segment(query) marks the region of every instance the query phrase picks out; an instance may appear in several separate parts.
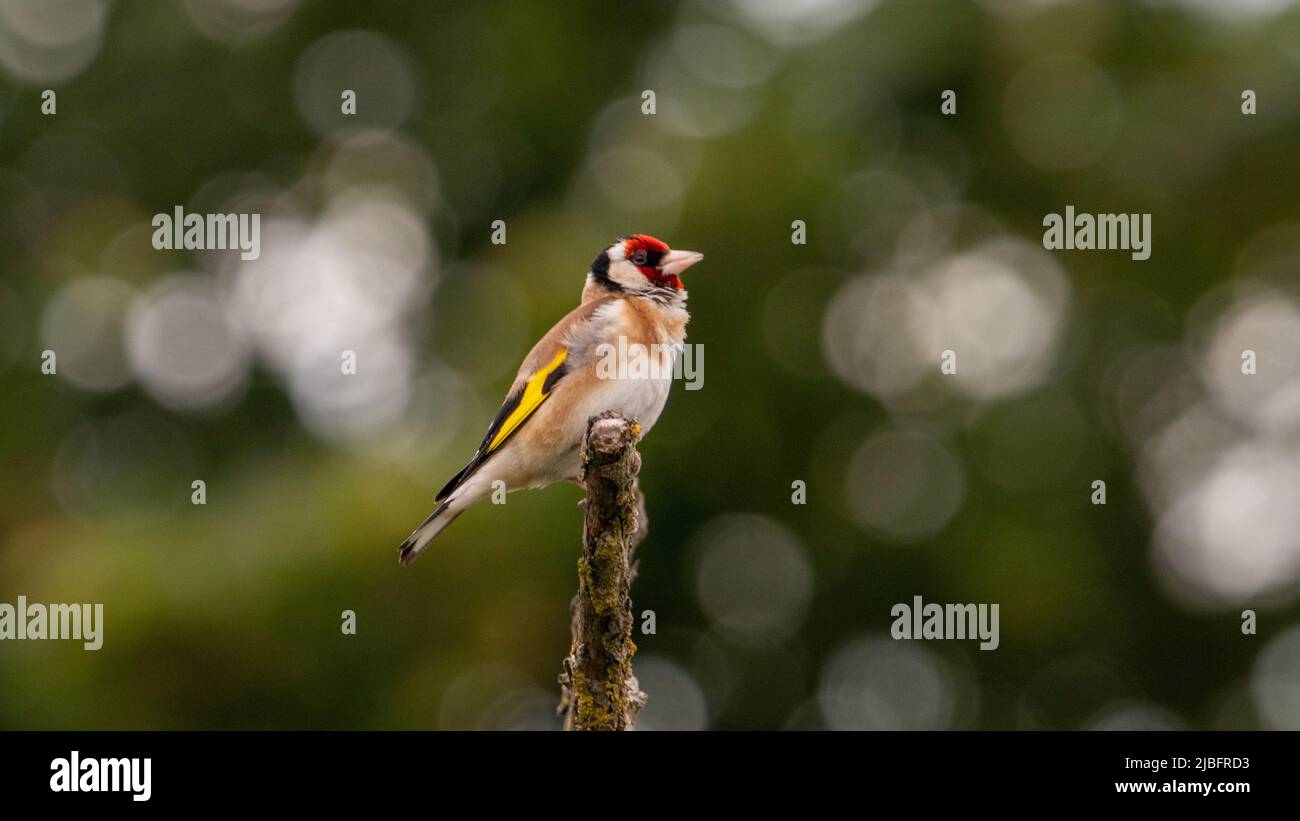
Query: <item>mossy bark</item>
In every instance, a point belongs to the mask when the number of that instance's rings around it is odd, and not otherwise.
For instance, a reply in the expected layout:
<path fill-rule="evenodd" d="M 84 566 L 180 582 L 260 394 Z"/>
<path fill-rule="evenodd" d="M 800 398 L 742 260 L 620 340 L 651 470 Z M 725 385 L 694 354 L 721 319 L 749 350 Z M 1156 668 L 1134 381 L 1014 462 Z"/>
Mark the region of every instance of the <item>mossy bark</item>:
<path fill-rule="evenodd" d="M 631 556 L 646 532 L 643 501 L 636 481 L 641 459 L 635 447 L 640 427 L 618 414 L 608 411 L 590 419 L 582 450 L 583 480 L 586 487 L 583 551 L 578 561 L 579 591 L 572 604 L 572 643 L 560 680 L 563 695 L 560 706 L 566 730 L 631 730 L 646 698 L 633 674 L 631 660 L 636 648 L 632 638 L 634 619 L 629 589 L 636 570 Z"/>

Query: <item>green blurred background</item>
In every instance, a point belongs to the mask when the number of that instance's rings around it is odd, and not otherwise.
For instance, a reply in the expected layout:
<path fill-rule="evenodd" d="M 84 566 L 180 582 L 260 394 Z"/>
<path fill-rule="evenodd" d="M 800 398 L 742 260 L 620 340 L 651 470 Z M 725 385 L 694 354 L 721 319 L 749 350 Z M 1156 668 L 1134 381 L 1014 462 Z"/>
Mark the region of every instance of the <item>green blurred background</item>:
<path fill-rule="evenodd" d="M 649 696 L 641 728 L 1300 728 L 1300 202 L 1300 11 L 1292 1 L 853 0 L 603 3 L 356 3 L 285 0 L 0 0 L 0 601 L 103 602 L 104 648 L 86 653 L 77 642 L 0 642 L 0 728 L 555 728 L 556 676 L 567 647 L 580 530 L 579 489 L 561 485 L 467 512 L 413 568 L 399 569 L 394 548 L 431 509 L 434 491 L 469 457 L 531 342 L 576 303 L 586 265 L 613 236 L 638 230 L 708 256 L 690 275 L 691 339 L 705 350 L 702 390 L 675 385 L 663 419 L 642 446 L 651 529 L 632 597 L 656 615 L 657 633 L 638 637 L 637 671 Z M 180 205 L 193 212 L 261 212 L 261 256 L 152 250 L 150 217 Z M 1070 205 L 1087 212 L 1152 213 L 1154 253 L 1043 251 L 1041 219 Z M 1002 643 L 891 641 L 890 607 L 919 595 L 929 602 L 998 602 Z M 340 350 L 356 351 L 358 374 L 340 375 Z M 941 351 L 957 352 L 958 374 L 939 374 Z M 357 91 L 357 114 L 340 114 L 341 90 Z M 340 634 L 341 611 L 356 611 L 357 636 Z M 40 114 L 42 90 L 57 91 L 57 114 Z M 940 114 L 942 90 L 957 91 L 957 114 Z M 45 349 L 58 353 L 58 375 L 40 374 Z M 1258 635 L 1242 635 L 1244 609 L 1258 613 Z M 1257 93 L 1258 115 L 1241 113 L 1243 89 Z M 1257 352 L 1257 374 L 1241 373 L 1242 350 Z M 207 505 L 191 505 L 193 480 L 206 482 Z M 496 219 L 507 222 L 507 244 L 489 242 Z M 806 222 L 808 244 L 791 243 L 793 221 Z M 1092 504 L 1094 480 L 1106 481 L 1106 505 Z"/>

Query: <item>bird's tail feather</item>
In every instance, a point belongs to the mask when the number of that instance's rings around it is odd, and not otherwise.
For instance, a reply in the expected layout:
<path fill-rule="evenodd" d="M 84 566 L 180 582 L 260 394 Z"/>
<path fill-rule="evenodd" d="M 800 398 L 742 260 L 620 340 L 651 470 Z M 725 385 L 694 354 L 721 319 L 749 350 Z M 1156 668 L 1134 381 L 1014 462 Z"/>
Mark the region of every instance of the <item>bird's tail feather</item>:
<path fill-rule="evenodd" d="M 408 566 L 423 553 L 433 539 L 461 513 L 464 506 L 458 505 L 453 506 L 453 499 L 447 499 L 441 503 L 417 529 L 413 532 L 399 548 L 399 561 L 402 566 Z"/>

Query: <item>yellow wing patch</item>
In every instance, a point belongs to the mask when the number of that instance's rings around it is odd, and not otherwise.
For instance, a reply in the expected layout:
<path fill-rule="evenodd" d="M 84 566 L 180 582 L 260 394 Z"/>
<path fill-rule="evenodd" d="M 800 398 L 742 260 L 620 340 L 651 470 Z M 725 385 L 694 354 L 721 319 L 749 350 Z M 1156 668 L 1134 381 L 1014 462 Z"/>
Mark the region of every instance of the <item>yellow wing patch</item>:
<path fill-rule="evenodd" d="M 540 369 L 531 376 L 525 385 L 521 399 L 515 409 L 503 423 L 488 447 L 487 453 L 493 452 L 543 403 L 550 393 L 543 390 L 548 377 L 561 366 L 567 356 L 567 349 L 561 348 L 554 358 L 544 367 Z"/>

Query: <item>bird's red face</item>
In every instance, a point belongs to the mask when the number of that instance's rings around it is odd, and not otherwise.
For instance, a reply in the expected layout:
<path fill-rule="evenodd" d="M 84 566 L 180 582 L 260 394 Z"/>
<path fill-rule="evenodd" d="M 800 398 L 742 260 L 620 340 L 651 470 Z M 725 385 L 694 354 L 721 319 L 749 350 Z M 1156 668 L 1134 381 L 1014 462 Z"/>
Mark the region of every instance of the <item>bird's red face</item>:
<path fill-rule="evenodd" d="M 623 258 L 635 266 L 650 284 L 663 287 L 671 287 L 680 291 L 683 287 L 679 274 L 703 258 L 701 254 L 689 251 L 674 251 L 665 243 L 651 236 L 642 234 L 633 234 L 623 240 Z"/>

